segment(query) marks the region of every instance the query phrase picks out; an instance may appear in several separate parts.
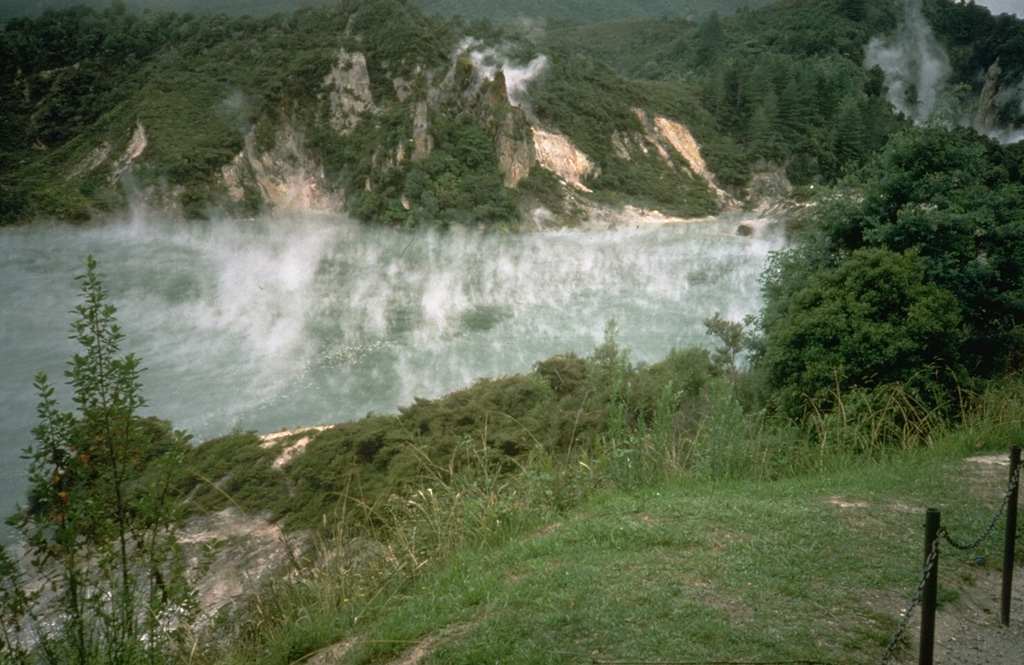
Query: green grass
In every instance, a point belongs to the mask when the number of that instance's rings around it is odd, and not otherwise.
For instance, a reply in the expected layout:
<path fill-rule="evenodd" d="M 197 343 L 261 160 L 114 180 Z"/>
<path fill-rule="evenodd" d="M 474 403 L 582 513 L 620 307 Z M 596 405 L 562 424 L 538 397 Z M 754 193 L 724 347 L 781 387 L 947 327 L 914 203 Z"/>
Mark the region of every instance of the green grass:
<path fill-rule="evenodd" d="M 979 451 L 978 435 L 990 443 L 980 451 L 1001 454 L 1009 441 L 1024 441 L 1022 418 L 1008 413 L 997 437 L 970 421 L 935 437 L 932 446 L 816 466 L 804 473 L 765 481 L 754 459 L 745 477 L 733 467 L 716 477 L 681 466 L 666 471 L 663 482 L 621 488 L 599 470 L 600 453 L 556 469 L 542 460 L 525 461 L 518 474 L 468 482 L 439 470 L 430 489 L 395 498 L 390 511 L 377 508 L 373 530 L 338 532 L 319 556 L 334 564 L 310 568 L 292 580 L 276 584 L 260 601 L 265 604 L 246 621 L 252 632 L 216 662 L 295 663 L 335 644 L 339 663 L 387 663 L 413 649 L 422 651 L 421 663 L 546 663 L 753 660 L 814 660 L 842 665 L 878 662 L 920 577 L 923 517 L 926 507 L 943 509 L 943 522 L 959 540 L 969 540 L 987 524 L 1005 489 L 1004 467 L 978 482 L 979 467 L 963 459 Z M 999 530 L 969 554 L 943 549 L 939 602 L 955 602 L 960 586 L 995 568 L 1002 545 Z M 584 498 L 562 512 L 543 499 L 556 483 L 574 484 Z M 709 447 L 722 445 L 720 438 L 705 441 Z"/>
<path fill-rule="evenodd" d="M 884 651 L 905 596 L 916 584 L 920 554 L 919 526 L 925 505 L 959 502 L 959 492 L 950 492 L 953 464 L 924 459 L 920 465 L 892 463 L 878 468 L 765 483 L 676 482 L 639 497 L 616 494 L 603 496 L 545 534 L 521 539 L 486 554 L 464 556 L 411 592 L 401 605 L 370 629 L 365 657 L 352 662 L 373 662 L 381 655 L 395 655 L 386 639 L 420 639 L 463 623 L 459 637 L 436 648 L 430 663 L 502 662 L 569 663 L 592 657 L 608 660 L 818 659 L 846 663 L 872 662 Z M 842 508 L 829 500 L 837 496 L 853 502 L 867 502 L 872 508 Z"/>

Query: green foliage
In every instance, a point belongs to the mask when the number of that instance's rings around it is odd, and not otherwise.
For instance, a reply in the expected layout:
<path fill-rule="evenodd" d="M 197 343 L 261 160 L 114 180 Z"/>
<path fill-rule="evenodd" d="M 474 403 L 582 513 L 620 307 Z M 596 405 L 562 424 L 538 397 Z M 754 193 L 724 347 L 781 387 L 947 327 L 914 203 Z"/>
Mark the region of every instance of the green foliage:
<path fill-rule="evenodd" d="M 691 178 L 680 159 L 620 154 L 615 141 L 642 135 L 635 108 L 684 122 L 700 143 L 704 159 L 720 184 L 738 193 L 756 170 L 783 171 L 796 186 L 831 182 L 860 165 L 906 123 L 889 108 L 881 69 L 864 70 L 862 53 L 870 37 L 893 31 L 901 14 L 895 0 L 867 3 L 857 0 L 773 3 L 727 15 L 734 6 L 718 4 L 702 24 L 707 7 L 613 1 L 553 6 L 530 3 L 419 3 L 430 10 L 462 17 L 423 16 L 414 2 L 366 0 L 300 8 L 289 15 L 233 16 L 247 2 L 262 15 L 266 2 L 238 0 L 217 14 L 134 13 L 117 4 L 100 11 L 81 6 L 8 21 L 0 33 L 0 116 L 4 121 L 0 214 L 6 223 L 46 217 L 81 221 L 119 209 L 139 190 L 199 218 L 217 209 L 232 214 L 258 214 L 261 196 L 251 182 L 241 198 L 224 183 L 223 170 L 242 151 L 254 127 L 256 156 L 274 147 L 278 129 L 287 124 L 300 130 L 297 141 L 321 160 L 331 186 L 345 193 L 349 211 L 364 220 L 410 226 L 469 222 L 513 227 L 523 211 L 538 203 L 568 217 L 556 182 L 532 174 L 516 192 L 505 188 L 494 157 L 497 128 L 508 109 L 492 107 L 497 80 L 479 89 L 465 57 L 450 72 L 459 91 L 430 112 L 428 132 L 434 147 L 429 159 L 411 160 L 413 105 L 437 94 L 459 44 L 471 34 L 521 64 L 544 53 L 549 67 L 529 89 L 529 108 L 539 120 L 571 138 L 600 170 L 587 184 L 597 201 L 610 205 L 635 204 L 685 216 L 715 213 L 719 205 L 700 179 Z M 982 8 L 934 0 L 924 10 L 949 50 L 961 90 L 979 94 L 980 72 L 998 58 L 1008 81 L 1020 71 L 1014 48 L 1023 39 L 1019 22 L 992 18 Z M 341 137 L 331 128 L 323 81 L 342 48 L 365 55 L 374 107 L 360 119 L 358 130 Z M 579 22 L 605 17 L 633 17 L 596 23 L 556 22 L 541 34 L 521 22 L 499 27 L 474 17 L 568 12 Z M 119 170 L 137 122 L 146 129 L 148 145 L 133 161 L 128 179 Z M 1002 105 L 999 122 L 1020 122 L 1015 104 Z"/>
<path fill-rule="evenodd" d="M 181 481 L 181 492 L 189 497 L 187 509 L 190 514 L 201 514 L 218 511 L 231 504 L 247 512 L 258 512 L 288 495 L 283 476 L 271 467 L 287 440 L 279 442 L 277 446 L 263 446 L 260 438 L 252 433 L 226 435 L 206 442 L 191 449 Z"/>
<path fill-rule="evenodd" d="M 819 216 L 827 252 L 841 257 L 857 247 L 886 247 L 898 252 L 917 252 L 926 278 L 955 296 L 966 329 L 960 356 L 972 375 L 985 377 L 1019 369 L 1019 346 L 1024 318 L 1024 256 L 1020 249 L 1024 240 L 1024 183 L 1021 179 L 1020 158 L 1013 152 L 990 143 L 965 130 L 948 131 L 937 128 L 917 128 L 896 136 L 850 185 L 860 190 L 858 196 L 840 199 L 835 205 L 824 208 Z"/>
<path fill-rule="evenodd" d="M 899 384 L 911 403 L 919 403 L 925 411 L 953 400 L 958 387 L 1019 370 L 1021 329 L 1024 324 L 1024 258 L 1022 254 L 1024 195 L 1018 155 L 963 130 L 922 127 L 899 133 L 859 172 L 844 180 L 844 188 L 818 205 L 807 218 L 809 229 L 803 245 L 774 257 L 765 275 L 758 370 L 764 373 L 775 404 L 787 415 L 800 418 L 808 406 L 817 412 L 837 409 L 846 390 Z M 877 396 L 854 402 L 874 405 Z"/>
<path fill-rule="evenodd" d="M 664 361 L 635 368 L 618 344 L 613 322 L 606 332 L 606 341 L 587 358 L 565 353 L 537 363 L 531 373 L 478 381 L 472 386 L 435 400 L 418 399 L 395 415 L 371 416 L 318 431 L 301 431 L 273 440 L 263 440 L 251 433 L 222 437 L 197 446 L 190 456 L 188 477 L 182 487 L 192 512 L 216 511 L 234 505 L 246 511 L 268 510 L 289 528 L 321 530 L 339 522 L 347 528 L 379 520 L 394 496 L 406 496 L 429 487 L 455 483 L 497 484 L 529 467 L 534 486 L 554 506 L 565 507 L 585 493 L 575 481 L 560 475 L 581 458 L 598 478 L 618 467 L 626 484 L 645 482 L 677 463 L 685 442 L 696 435 L 706 414 L 705 393 L 718 372 L 703 349 L 674 350 Z M 290 458 L 281 455 L 303 438 L 304 451 Z"/>
<path fill-rule="evenodd" d="M 6 547 L 0 546 L 0 662 L 9 663 L 26 663 L 30 661 L 29 636 L 34 601 L 39 596 L 28 591 L 25 582 L 25 576 L 20 564 L 10 553 Z"/>
<path fill-rule="evenodd" d="M 765 327 L 764 354 L 759 361 L 769 378 L 777 408 L 794 418 L 802 417 L 808 399 L 827 401 L 826 396 L 834 390 L 844 391 L 851 386 L 872 386 L 895 382 L 920 383 L 921 401 L 934 404 L 932 377 L 921 374 L 932 366 L 941 371 L 949 367 L 956 376 L 959 363 L 960 315 L 954 295 L 926 281 L 922 267 L 916 254 L 900 254 L 884 249 L 858 249 L 836 268 L 816 271 L 789 298 L 784 309 Z"/>
<path fill-rule="evenodd" d="M 943 404 L 936 405 L 935 398 L 926 394 L 922 400 L 919 377 L 915 376 L 904 383 L 892 383 L 866 388 L 858 386 L 842 389 L 837 385 L 834 389 L 821 392 L 819 398 L 808 400 L 809 413 L 804 425 L 812 432 L 811 439 L 819 451 L 819 465 L 866 456 L 881 456 L 893 450 L 907 450 L 933 443 L 933 434 L 942 430 L 945 423 Z"/>
<path fill-rule="evenodd" d="M 724 17 L 713 15 L 701 24 L 685 21 L 622 21 L 562 28 L 545 38 L 548 44 L 571 44 L 574 51 L 612 65 L 616 73 L 627 78 L 657 81 L 676 87 L 676 96 L 697 96 L 703 108 L 686 110 L 675 115 L 689 126 L 702 145 L 705 159 L 722 184 L 744 185 L 752 168 L 767 161 L 783 166 L 796 185 L 831 180 L 884 144 L 885 138 L 902 124 L 890 110 L 883 87 L 871 85 L 876 75 L 862 67 L 863 49 L 871 36 L 889 31 L 896 23 L 891 3 L 876 3 L 867 14 L 867 21 L 850 19 L 835 2 L 804 3 L 782 2 Z"/>
<path fill-rule="evenodd" d="M 366 52 L 370 68 L 371 84 L 375 99 L 389 99 L 395 96 L 394 86 L 384 78 L 383 74 L 406 76 L 424 64 L 433 65 L 448 59 L 453 41 L 448 24 L 436 17 L 426 17 L 418 11 L 412 3 L 389 0 L 366 0 L 356 6 L 351 23 L 344 28 L 353 35 L 350 45 L 353 49 Z"/>
<path fill-rule="evenodd" d="M 975 100 L 984 86 L 984 77 L 978 76 L 978 72 L 985 71 L 997 61 L 1004 81 L 1019 80 L 1024 71 L 1024 63 L 1012 55 L 1024 44 L 1024 22 L 1008 15 L 993 16 L 988 9 L 980 4 L 948 2 L 935 0 L 922 3 L 922 11 L 938 39 L 950 53 L 955 79 L 970 91 L 970 97 Z M 1017 104 L 1004 104 L 998 110 L 997 120 L 1000 126 L 1011 127 L 1024 124 L 1024 110 Z"/>
<path fill-rule="evenodd" d="M 587 180 L 586 185 L 594 190 L 597 200 L 614 205 L 628 203 L 661 209 L 671 214 L 683 216 L 700 216 L 717 212 L 720 204 L 703 182 L 688 173 L 689 166 L 679 157 L 664 159 L 653 151 L 645 155 L 632 155 L 627 158 L 618 153 L 614 145 L 614 136 L 642 136 L 644 131 L 635 109 L 648 107 L 648 100 L 657 107 L 678 105 L 679 89 L 667 90 L 633 83 L 618 76 L 607 64 L 569 49 L 565 44 L 547 41 L 548 67 L 540 78 L 530 86 L 530 94 L 533 110 L 541 121 L 560 128 L 595 164 L 600 172 Z"/>
<path fill-rule="evenodd" d="M 734 375 L 738 372 L 737 359 L 746 344 L 743 329 L 743 324 L 724 319 L 719 311 L 714 316 L 703 321 L 705 328 L 705 334 L 716 337 L 722 345 L 713 352 L 712 359 L 718 369 L 726 375 Z"/>
<path fill-rule="evenodd" d="M 611 136 L 616 130 L 640 131 L 639 122 L 632 110 L 636 104 L 631 86 L 621 78 L 606 64 L 562 47 L 553 47 L 549 55 L 550 64 L 544 74 L 531 88 L 531 98 L 534 111 L 540 119 L 560 128 L 585 153 L 600 164 L 607 163 L 613 154 Z"/>
<path fill-rule="evenodd" d="M 0 621 L 5 627 L 4 656 L 16 660 L 27 643 L 41 663 L 158 663 L 170 658 L 180 644 L 195 610 L 192 588 L 185 575 L 185 561 L 175 535 L 179 502 L 173 493 L 189 437 L 159 422 L 140 418 L 139 411 L 147 404 L 141 394 L 139 361 L 131 354 L 119 355 L 124 338 L 90 256 L 85 274 L 80 275 L 82 304 L 78 305 L 71 336 L 80 346 L 66 373 L 77 412 L 60 412 L 53 387 L 44 374 L 37 377 L 39 423 L 33 432 L 38 445 L 26 449 L 30 483 L 27 506 L 9 520 L 25 540 L 33 573 L 46 583 L 53 595 L 43 596 L 35 586 L 16 586 L 18 577 L 7 578 L 0 593 Z M 13 622 L 29 635 L 12 637 L 7 627 Z M 4 553 L 0 566 L 12 567 Z"/>
<path fill-rule="evenodd" d="M 515 222 L 518 214 L 510 193 L 503 185 L 492 140 L 478 123 L 465 115 L 454 118 L 436 117 L 431 130 L 437 144 L 424 164 L 412 169 L 404 184 L 404 191 L 415 204 L 417 211 L 414 218 L 418 224 L 431 223 L 469 222 L 487 224 Z"/>
<path fill-rule="evenodd" d="M 708 416 L 698 436 L 681 449 L 680 465 L 636 470 L 657 460 L 654 431 L 636 431 L 633 438 L 611 443 L 605 436 L 600 455 L 574 457 L 559 465 L 546 455 L 523 460 L 512 473 L 494 474 L 487 447 L 478 441 L 459 444 L 468 474 L 424 463 L 426 486 L 398 493 L 375 507 L 370 527 L 345 526 L 344 514 L 318 544 L 310 563 L 274 580 L 250 605 L 235 610 L 242 626 L 235 641 L 208 656 L 210 662 L 284 664 L 343 648 L 349 662 L 384 662 L 435 644 L 432 659 L 443 663 L 501 659 L 512 649 L 528 662 L 545 659 L 568 639 L 603 658 L 655 660 L 667 651 L 692 660 L 829 658 L 858 663 L 883 652 L 897 622 L 899 606 L 884 612 L 850 611 L 837 634 L 835 616 L 820 617 L 823 588 L 832 607 L 864 608 L 864 599 L 903 585 L 910 590 L 918 576 L 917 538 L 897 538 L 884 550 L 892 565 L 861 565 L 879 561 L 878 532 L 914 534 L 919 517 L 897 511 L 869 512 L 872 505 L 957 505 L 946 518 L 974 533 L 987 522 L 1006 477 L 976 468 L 961 457 L 1024 435 L 1019 409 L 1021 382 L 1015 378 L 968 402 L 971 421 L 951 429 L 936 428 L 931 449 L 849 451 L 843 445 L 864 445 L 874 426 L 863 415 L 878 407 L 900 412 L 902 399 L 894 394 L 869 406 L 855 396 L 846 403 L 850 418 L 843 424 L 835 411 L 820 422 L 823 441 L 807 446 L 801 429 L 788 424 L 764 429 L 738 406 L 728 384 L 715 380 L 707 390 Z M 969 583 L 978 570 L 975 555 L 948 559 L 945 596 L 954 597 L 959 582 Z M 728 616 L 780 599 L 787 605 L 748 630 Z M 542 362 L 553 378 L 589 359 L 562 357 Z M 985 472 L 990 483 L 968 491 L 954 481 L 969 470 L 973 479 Z M 698 629 L 679 639 L 679 617 Z M 556 496 L 564 491 L 572 511 L 558 510 Z M 788 639 L 763 640 L 766 625 Z M 702 582 L 680 584 L 680 570 Z M 607 347 L 605 357 L 621 358 L 620 350 Z M 882 428 L 892 418 L 877 411 Z M 993 426 L 982 430 L 974 415 Z M 805 647 L 828 642 L 818 652 Z M 648 573 L 639 586 L 637 570 Z"/>

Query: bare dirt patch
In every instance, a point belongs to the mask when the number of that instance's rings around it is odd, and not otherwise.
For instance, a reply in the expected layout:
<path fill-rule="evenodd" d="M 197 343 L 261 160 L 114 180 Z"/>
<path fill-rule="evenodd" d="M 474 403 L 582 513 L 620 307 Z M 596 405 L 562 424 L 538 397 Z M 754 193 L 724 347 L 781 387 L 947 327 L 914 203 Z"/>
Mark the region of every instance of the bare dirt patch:
<path fill-rule="evenodd" d="M 985 570 L 972 582 L 959 588 L 959 597 L 954 601 L 941 605 L 936 612 L 936 628 L 934 650 L 934 662 L 939 665 L 1024 665 L 1024 570 L 1017 566 L 1014 577 L 1015 583 L 1011 603 L 1009 627 L 1000 624 L 1001 572 L 993 570 Z M 909 643 L 897 663 L 918 663 L 920 637 L 920 620 L 915 612 L 908 631 Z"/>
<path fill-rule="evenodd" d="M 418 665 L 423 659 L 431 654 L 438 645 L 450 640 L 454 640 L 466 634 L 471 627 L 472 623 L 463 623 L 450 626 L 441 632 L 427 637 L 402 654 L 398 659 L 391 661 L 388 665 Z"/>
<path fill-rule="evenodd" d="M 271 523 L 262 515 L 246 515 L 234 507 L 207 516 L 192 518 L 179 535 L 179 542 L 195 553 L 197 565 L 202 546 L 215 546 L 215 554 L 212 564 L 197 584 L 201 605 L 205 614 L 212 615 L 222 608 L 239 602 L 257 589 L 273 573 L 288 563 L 289 549 L 299 542 L 300 536 L 286 537 L 279 526 Z"/>
<path fill-rule="evenodd" d="M 306 660 L 306 665 L 334 665 L 344 662 L 344 659 L 348 654 L 356 643 L 356 639 L 351 639 L 346 641 L 331 645 L 315 653 Z"/>
<path fill-rule="evenodd" d="M 955 600 L 941 604 L 936 611 L 936 626 L 934 650 L 934 662 L 939 665 L 1024 665 L 1024 567 L 1017 565 L 1013 572 L 1013 592 L 1011 596 L 1009 626 L 1003 626 L 1000 621 L 1002 571 L 989 568 L 980 568 L 972 572 L 968 581 L 951 581 L 944 571 L 940 555 L 939 581 L 957 590 L 958 595 Z M 993 511 L 1005 495 L 1008 478 L 1008 460 L 1005 454 L 967 458 L 964 464 L 964 474 L 973 493 L 993 501 Z M 897 662 L 904 663 L 917 662 L 920 642 L 920 616 L 913 616 L 908 630 L 909 646 Z M 1021 544 L 1018 539 L 1018 561 Z"/>

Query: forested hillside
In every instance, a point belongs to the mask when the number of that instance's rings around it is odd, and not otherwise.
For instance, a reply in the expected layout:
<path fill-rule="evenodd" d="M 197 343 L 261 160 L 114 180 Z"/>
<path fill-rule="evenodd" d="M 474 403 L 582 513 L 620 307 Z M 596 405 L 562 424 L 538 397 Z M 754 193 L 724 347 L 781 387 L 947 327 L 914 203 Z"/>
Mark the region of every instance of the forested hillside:
<path fill-rule="evenodd" d="M 119 1 L 99 11 L 80 6 L 7 21 L 0 35 L 0 115 L 7 130 L 0 139 L 0 219 L 8 223 L 40 218 L 80 220 L 123 212 L 130 203 L 185 217 L 261 214 L 281 209 L 344 211 L 368 221 L 405 225 L 475 223 L 517 226 L 544 210 L 544 217 L 578 222 L 592 205 L 636 205 L 686 217 L 807 194 L 810 186 L 831 183 L 884 146 L 891 134 L 917 121 L 967 126 L 1006 142 L 1024 125 L 1020 100 L 1022 21 L 946 0 L 906 4 L 888 0 L 789 0 L 704 20 L 631 18 L 595 23 L 497 24 L 426 14 L 403 0 L 355 0 L 259 18 L 131 11 Z M 587 3 L 593 20 L 612 3 Z M 642 15 L 638 2 L 613 7 Z"/>
<path fill-rule="evenodd" d="M 501 2 L 478 0 L 411 0 L 427 14 L 438 13 L 448 17 L 458 15 L 468 19 L 486 19 L 495 22 L 521 18 L 559 19 L 581 22 L 600 21 L 626 17 L 647 18 L 675 17 L 704 18 L 714 12 L 725 15 L 740 8 L 765 5 L 769 0 L 515 0 Z M 197 0 L 125 0 L 125 6 L 134 11 L 172 11 L 197 14 L 262 15 L 292 11 L 307 6 L 332 4 L 338 0 L 216 0 L 212 2 Z M 48 9 L 60 9 L 80 4 L 100 10 L 109 4 L 109 0 L 7 0 L 0 9 L 0 20 L 27 15 L 36 16 Z"/>
<path fill-rule="evenodd" d="M 722 15 L 731 13 L 740 9 L 766 5 L 771 0 L 686 0 L 513 0 L 509 1 L 475 0 L 413 0 L 426 13 L 436 12 L 446 16 L 459 15 L 467 19 L 485 19 L 495 22 L 501 22 L 523 18 L 539 18 L 588 23 L 625 18 L 655 19 L 670 18 L 684 18 L 701 20 L 715 13 Z"/>
<path fill-rule="evenodd" d="M 200 0 L 124 0 L 123 4 L 128 9 L 136 13 L 148 11 L 160 11 L 198 14 L 225 14 L 231 16 L 251 15 L 256 16 L 264 16 L 279 13 L 289 13 L 306 6 L 331 4 L 332 0 L 215 0 L 211 2 L 204 2 Z M 101 10 L 112 4 L 110 0 L 7 0 L 0 8 L 0 21 L 16 17 L 36 17 L 49 10 L 60 10 L 79 5 Z"/>

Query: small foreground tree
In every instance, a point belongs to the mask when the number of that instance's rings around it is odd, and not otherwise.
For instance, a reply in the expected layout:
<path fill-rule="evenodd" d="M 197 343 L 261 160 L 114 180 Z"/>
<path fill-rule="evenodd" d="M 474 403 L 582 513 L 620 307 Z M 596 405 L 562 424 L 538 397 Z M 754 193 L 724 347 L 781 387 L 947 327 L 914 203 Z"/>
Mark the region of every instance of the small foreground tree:
<path fill-rule="evenodd" d="M 22 535 L 27 570 L 13 570 L 11 555 L 0 550 L 0 562 L 8 569 L 0 596 L 0 661 L 122 665 L 166 662 L 187 634 L 197 611 L 194 592 L 186 574 L 185 558 L 175 535 L 180 503 L 173 491 L 189 437 L 158 420 L 139 415 L 146 403 L 141 394 L 139 361 L 131 354 L 121 355 L 122 334 L 90 255 L 81 282 L 81 303 L 75 309 L 71 336 L 81 347 L 65 372 L 77 412 L 60 412 L 52 385 L 43 373 L 36 376 L 39 424 L 32 430 L 36 444 L 25 449 L 30 481 L 27 504 L 7 521 Z"/>

